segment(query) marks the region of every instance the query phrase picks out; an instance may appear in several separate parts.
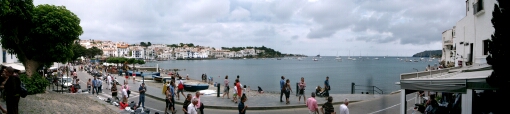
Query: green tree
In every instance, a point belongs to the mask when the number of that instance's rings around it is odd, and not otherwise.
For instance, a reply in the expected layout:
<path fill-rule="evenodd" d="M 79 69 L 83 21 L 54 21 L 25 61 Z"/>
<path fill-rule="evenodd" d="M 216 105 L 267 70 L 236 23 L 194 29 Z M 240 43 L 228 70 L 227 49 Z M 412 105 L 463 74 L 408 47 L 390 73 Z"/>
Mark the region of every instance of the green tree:
<path fill-rule="evenodd" d="M 75 14 L 68 10 L 64 6 L 44 5 L 40 5 L 34 7 L 32 0 L 0 0 L 0 34 L 2 47 L 10 53 L 14 53 L 17 57 L 24 65 L 27 74 L 29 78 L 40 68 L 45 65 L 50 65 L 54 62 L 69 62 L 74 55 L 72 49 L 72 44 L 83 32 L 80 23 L 80 19 Z"/>
<path fill-rule="evenodd" d="M 72 49 L 74 54 L 72 58 L 70 59 L 73 61 L 78 60 L 79 57 L 86 56 L 87 50 L 87 49 L 79 44 L 75 43 L 74 42 Z"/>
<path fill-rule="evenodd" d="M 97 55 L 102 55 L 103 53 L 104 52 L 100 49 L 96 47 L 92 47 L 92 48 L 87 49 L 86 53 L 87 57 L 92 58 Z"/>
<path fill-rule="evenodd" d="M 492 17 L 491 21 L 495 30 L 489 42 L 489 55 L 486 59 L 488 64 L 492 66 L 493 71 L 487 80 L 487 81 L 491 86 L 509 89 L 509 83 L 510 78 L 505 73 L 505 68 L 506 64 L 510 62 L 508 58 L 510 57 L 508 50 L 510 46 L 506 44 L 506 39 L 510 37 L 510 29 L 509 27 L 510 23 L 505 22 L 510 20 L 510 12 L 507 12 L 506 9 L 510 9 L 508 1 L 498 0 L 499 5 L 495 3 L 494 10 L 492 13 L 493 19 Z"/>
<path fill-rule="evenodd" d="M 152 45 L 151 42 L 147 42 L 147 46 L 151 46 Z"/>
<path fill-rule="evenodd" d="M 148 45 L 144 42 L 140 42 L 140 46 L 142 46 L 146 47 Z"/>

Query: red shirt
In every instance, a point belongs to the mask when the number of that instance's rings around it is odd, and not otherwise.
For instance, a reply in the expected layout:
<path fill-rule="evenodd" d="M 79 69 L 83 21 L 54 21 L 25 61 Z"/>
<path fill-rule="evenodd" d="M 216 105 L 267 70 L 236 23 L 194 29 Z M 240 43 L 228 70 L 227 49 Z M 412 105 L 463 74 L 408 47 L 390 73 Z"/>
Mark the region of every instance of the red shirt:
<path fill-rule="evenodd" d="M 128 105 L 128 103 L 121 102 L 119 103 L 120 107 L 121 110 L 125 109 Z"/>
<path fill-rule="evenodd" d="M 237 90 L 238 94 L 237 94 L 240 98 L 242 93 L 242 88 L 240 87 L 240 83 L 236 83 Z"/>

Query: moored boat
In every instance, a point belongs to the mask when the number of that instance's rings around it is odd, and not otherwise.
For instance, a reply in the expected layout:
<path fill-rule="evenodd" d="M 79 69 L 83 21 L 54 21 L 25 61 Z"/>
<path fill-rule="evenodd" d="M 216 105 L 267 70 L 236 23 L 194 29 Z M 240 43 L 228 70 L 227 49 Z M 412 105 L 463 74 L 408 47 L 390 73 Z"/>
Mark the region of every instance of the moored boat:
<path fill-rule="evenodd" d="M 184 83 L 184 89 L 187 91 L 194 91 L 205 90 L 209 88 L 209 85 L 208 84 L 194 83 Z"/>

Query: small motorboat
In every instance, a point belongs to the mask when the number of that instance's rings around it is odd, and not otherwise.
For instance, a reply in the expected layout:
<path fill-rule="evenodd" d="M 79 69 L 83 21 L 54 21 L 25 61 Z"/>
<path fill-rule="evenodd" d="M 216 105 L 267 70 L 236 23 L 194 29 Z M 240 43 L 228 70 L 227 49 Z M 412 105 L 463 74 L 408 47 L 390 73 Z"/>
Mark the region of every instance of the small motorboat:
<path fill-rule="evenodd" d="M 184 90 L 189 91 L 194 91 L 205 90 L 209 88 L 209 84 L 193 83 L 185 83 L 183 84 L 184 86 Z"/>

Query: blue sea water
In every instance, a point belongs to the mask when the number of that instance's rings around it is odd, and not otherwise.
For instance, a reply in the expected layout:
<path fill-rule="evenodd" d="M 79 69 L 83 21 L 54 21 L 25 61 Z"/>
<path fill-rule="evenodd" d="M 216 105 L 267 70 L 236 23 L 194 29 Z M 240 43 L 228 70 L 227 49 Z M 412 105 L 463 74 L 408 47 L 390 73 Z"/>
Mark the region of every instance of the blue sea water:
<path fill-rule="evenodd" d="M 240 59 L 236 60 L 232 59 L 216 60 L 178 60 L 150 62 L 146 64 L 155 67 L 157 63 L 161 69 L 186 69 L 178 72 L 184 76 L 188 74 L 191 79 L 200 79 L 202 74 L 207 74 L 207 76 L 213 76 L 214 82 L 218 82 L 222 83 L 227 74 L 231 83 L 231 85 L 239 74 L 241 83 L 255 89 L 259 86 L 266 91 L 279 91 L 279 82 L 282 76 L 290 80 L 294 90 L 295 83 L 299 81 L 303 76 L 307 85 L 306 90 L 308 92 L 314 91 L 315 87 L 319 86 L 323 87 L 326 76 L 329 76 L 329 82 L 331 86 L 331 93 L 339 93 L 346 94 L 351 93 L 351 83 L 358 85 L 373 85 L 383 90 L 385 94 L 398 90 L 399 86 L 394 83 L 399 81 L 401 73 L 415 72 L 417 70 L 423 71 L 427 65 L 431 65 L 438 64 L 437 58 L 429 62 L 427 57 L 423 61 L 415 62 L 405 62 L 400 60 L 395 57 L 377 57 L 379 60 L 375 60 L 376 57 L 363 57 L 362 58 L 354 57 L 358 60 L 350 60 L 343 56 L 341 62 L 337 61 L 332 55 L 318 58 L 318 61 L 313 61 L 313 57 L 307 57 L 300 60 L 293 58 L 286 58 L 279 60 L 270 58 L 262 59 Z M 372 92 L 371 88 L 361 87 L 356 87 L 356 93 L 367 92 Z M 421 58 L 403 57 L 399 59 L 419 60 Z"/>

